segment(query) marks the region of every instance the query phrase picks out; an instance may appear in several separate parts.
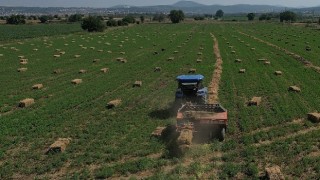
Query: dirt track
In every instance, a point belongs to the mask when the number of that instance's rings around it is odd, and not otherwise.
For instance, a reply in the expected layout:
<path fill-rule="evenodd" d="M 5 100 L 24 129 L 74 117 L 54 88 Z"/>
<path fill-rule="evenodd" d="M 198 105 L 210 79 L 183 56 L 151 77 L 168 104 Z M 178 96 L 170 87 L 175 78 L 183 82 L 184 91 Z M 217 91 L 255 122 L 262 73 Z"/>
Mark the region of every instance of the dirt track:
<path fill-rule="evenodd" d="M 218 98 L 219 85 L 220 83 L 222 71 L 222 62 L 223 64 L 222 58 L 220 54 L 219 46 L 218 41 L 215 36 L 211 33 L 214 43 L 213 48 L 216 59 L 215 67 L 211 82 L 209 86 L 209 104 L 216 103 L 217 103 L 219 99 Z"/>

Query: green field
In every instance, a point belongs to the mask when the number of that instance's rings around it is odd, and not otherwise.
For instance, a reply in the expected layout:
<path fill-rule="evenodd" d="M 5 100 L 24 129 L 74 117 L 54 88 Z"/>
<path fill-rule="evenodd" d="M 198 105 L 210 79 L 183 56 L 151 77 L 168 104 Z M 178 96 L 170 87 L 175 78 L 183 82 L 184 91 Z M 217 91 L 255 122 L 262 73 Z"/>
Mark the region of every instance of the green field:
<path fill-rule="evenodd" d="M 317 179 L 320 173 L 320 126 L 305 119 L 308 112 L 320 111 L 320 98 L 319 73 L 280 50 L 240 33 L 246 33 L 287 49 L 306 58 L 315 65 L 319 65 L 319 32 L 306 28 L 273 24 L 225 23 L 203 24 L 148 24 L 119 29 L 109 30 L 105 33 L 81 34 L 24 39 L 3 43 L 0 48 L 0 82 L 3 87 L 0 92 L 0 179 L 24 179 L 28 178 L 53 179 L 123 178 L 176 179 L 224 179 L 228 178 L 255 179 L 263 176 L 265 167 L 276 165 L 280 166 L 283 174 L 289 179 Z M 217 37 L 223 61 L 223 71 L 220 85 L 219 98 L 224 107 L 228 109 L 229 123 L 226 140 L 222 142 L 214 141 L 210 144 L 196 145 L 183 157 L 172 157 L 165 142 L 149 136 L 157 126 L 174 125 L 175 113 L 172 109 L 176 85 L 175 76 L 182 74 L 186 74 L 190 68 L 195 68 L 206 77 L 204 84 L 209 85 L 213 73 L 215 61 L 213 50 L 213 41 L 210 32 Z M 72 138 L 65 152 L 46 155 L 46 149 L 58 138 Z M 17 108 L 19 101 L 26 98 L 35 98 L 35 104 L 27 108 Z M 245 104 L 254 96 L 262 96 L 262 104 L 257 107 L 250 107 Z M 121 105 L 113 109 L 106 109 L 107 102 L 115 99 L 122 99 Z M 301 89 L 300 93 L 289 92 L 288 87 L 297 84 Z M 29 62 L 25 65 L 20 65 L 18 56 L 24 56 Z M 42 83 L 45 87 L 40 90 L 33 90 L 32 85 Z M 272 64 L 265 65 L 257 60 L 262 58 L 268 59 Z M 83 80 L 82 84 L 74 85 L 70 81 L 78 78 Z M 142 87 L 131 87 L 136 80 L 142 81 Z M 128 63 L 121 63 L 115 59 L 124 57 Z M 240 68 L 246 68 L 246 74 L 238 74 Z M 278 70 L 283 72 L 283 76 L 277 76 L 273 73 Z M 306 52 L 305 44 L 309 44 L 313 50 Z M 295 46 L 290 46 L 281 41 L 295 42 Z M 16 72 L 21 67 L 28 68 L 26 72 Z M 154 72 L 154 67 L 162 67 L 161 72 Z M 99 72 L 103 68 L 110 68 L 108 73 Z M 8 31 L 9 26 L 1 26 L 2 31 Z M 63 51 L 66 53 L 57 58 L 53 57 Z M 57 69 L 61 71 L 58 75 L 52 72 Z M 235 59 L 241 59 L 242 63 L 235 63 Z M 80 75 L 81 68 L 88 71 Z M 202 59 L 202 63 L 197 63 L 196 59 Z M 167 59 L 174 56 L 174 60 Z M 21 35 L 18 39 L 26 37 Z"/>

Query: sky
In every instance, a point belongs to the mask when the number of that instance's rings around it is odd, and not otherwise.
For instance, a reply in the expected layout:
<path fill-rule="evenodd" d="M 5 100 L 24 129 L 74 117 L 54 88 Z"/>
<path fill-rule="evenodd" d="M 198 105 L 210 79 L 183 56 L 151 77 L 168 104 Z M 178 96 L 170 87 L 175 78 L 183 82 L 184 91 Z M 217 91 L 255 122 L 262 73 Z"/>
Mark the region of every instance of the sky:
<path fill-rule="evenodd" d="M 137 6 L 160 5 L 169 5 L 173 4 L 179 0 L 0 0 L 0 6 L 15 6 L 38 7 L 109 7 L 117 5 L 133 5 Z M 192 0 L 196 2 L 209 5 L 217 4 L 221 5 L 244 4 L 249 4 L 270 5 L 279 5 L 289 7 L 307 7 L 320 6 L 320 0 Z"/>

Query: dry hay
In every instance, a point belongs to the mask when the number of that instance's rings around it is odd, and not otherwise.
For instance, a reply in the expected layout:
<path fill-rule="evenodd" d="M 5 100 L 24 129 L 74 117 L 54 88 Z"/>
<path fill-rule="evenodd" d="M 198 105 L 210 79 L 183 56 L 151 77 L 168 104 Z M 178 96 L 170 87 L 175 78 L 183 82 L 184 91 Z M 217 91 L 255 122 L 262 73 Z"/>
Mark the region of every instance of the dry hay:
<path fill-rule="evenodd" d="M 135 81 L 133 85 L 133 87 L 141 87 L 142 85 L 142 81 Z"/>
<path fill-rule="evenodd" d="M 160 72 L 161 71 L 161 67 L 155 67 L 154 70 L 154 72 Z"/>
<path fill-rule="evenodd" d="M 266 61 L 268 60 L 264 58 L 260 58 L 260 59 L 257 60 L 259 61 Z"/>
<path fill-rule="evenodd" d="M 232 54 L 235 54 L 237 52 L 235 51 L 231 51 Z"/>
<path fill-rule="evenodd" d="M 77 58 L 81 57 L 81 55 L 74 55 L 75 58 Z"/>
<path fill-rule="evenodd" d="M 82 47 L 82 49 L 87 49 L 87 47 Z"/>
<path fill-rule="evenodd" d="M 201 63 L 202 61 L 202 59 L 197 59 L 196 61 L 197 63 Z"/>
<path fill-rule="evenodd" d="M 127 63 L 127 60 L 125 59 L 121 59 L 120 62 L 123 63 Z"/>
<path fill-rule="evenodd" d="M 295 86 L 290 86 L 289 89 L 289 91 L 300 92 L 301 92 L 301 89 L 299 87 Z"/>
<path fill-rule="evenodd" d="M 177 141 L 178 145 L 190 145 L 192 144 L 193 134 L 192 130 L 188 129 L 182 129 L 178 138 L 177 137 Z"/>
<path fill-rule="evenodd" d="M 198 52 L 197 55 L 202 55 L 203 53 L 202 52 Z"/>
<path fill-rule="evenodd" d="M 200 47 L 199 50 L 204 50 L 204 48 L 202 47 Z"/>
<path fill-rule="evenodd" d="M 24 65 L 28 63 L 28 59 L 20 59 L 20 64 Z"/>
<path fill-rule="evenodd" d="M 63 51 L 59 52 L 60 55 L 64 55 L 65 53 L 65 51 Z"/>
<path fill-rule="evenodd" d="M 21 59 L 25 58 L 25 56 L 21 55 L 17 57 Z"/>
<path fill-rule="evenodd" d="M 96 48 L 94 47 L 90 47 L 90 49 L 94 50 Z"/>
<path fill-rule="evenodd" d="M 52 153 L 56 153 L 63 152 L 65 151 L 67 146 L 70 144 L 71 140 L 71 138 L 58 138 L 58 140 L 56 140 L 53 144 L 52 143 L 49 147 L 46 152 L 46 154 Z"/>
<path fill-rule="evenodd" d="M 78 84 L 82 83 L 82 79 L 75 79 L 71 81 L 73 85 L 74 84 Z"/>
<path fill-rule="evenodd" d="M 123 47 L 123 45 L 118 45 L 118 47 Z"/>
<path fill-rule="evenodd" d="M 86 70 L 82 69 L 80 71 L 79 69 L 79 74 L 82 74 L 88 72 Z"/>
<path fill-rule="evenodd" d="M 315 123 L 319 123 L 320 121 L 320 113 L 308 113 L 307 116 L 308 116 L 308 120 L 309 120 Z"/>
<path fill-rule="evenodd" d="M 249 106 L 259 106 L 261 104 L 262 98 L 260 97 L 253 97 L 248 103 Z"/>
<path fill-rule="evenodd" d="M 43 88 L 43 84 L 36 84 L 32 86 L 32 89 L 42 89 Z"/>
<path fill-rule="evenodd" d="M 265 60 L 264 65 L 270 65 L 272 63 L 270 61 L 266 61 Z"/>
<path fill-rule="evenodd" d="M 236 59 L 235 62 L 237 63 L 241 63 L 243 61 L 240 59 Z"/>
<path fill-rule="evenodd" d="M 166 60 L 170 61 L 174 60 L 174 57 L 170 57 Z"/>
<path fill-rule="evenodd" d="M 103 52 L 103 50 L 99 50 L 96 52 Z"/>
<path fill-rule="evenodd" d="M 57 49 L 54 51 L 58 52 L 62 50 L 61 49 Z"/>
<path fill-rule="evenodd" d="M 61 56 L 57 54 L 52 56 L 54 56 L 54 58 L 59 58 Z"/>
<path fill-rule="evenodd" d="M 283 174 L 282 174 L 279 166 L 275 166 L 271 167 L 265 168 L 265 177 L 270 180 L 285 180 L 285 178 Z"/>
<path fill-rule="evenodd" d="M 23 72 L 27 71 L 27 68 L 20 68 L 16 70 L 19 72 Z"/>
<path fill-rule="evenodd" d="M 113 52 L 111 51 L 107 51 L 107 53 L 111 54 Z"/>
<path fill-rule="evenodd" d="M 52 72 L 55 74 L 59 74 L 63 71 L 61 69 L 57 69 Z"/>
<path fill-rule="evenodd" d="M 120 52 L 121 55 L 125 55 L 127 53 L 123 52 Z"/>
<path fill-rule="evenodd" d="M 164 127 L 160 126 L 156 128 L 151 134 L 151 136 L 153 136 L 159 138 L 161 137 L 163 133 L 166 128 L 167 127 Z"/>
<path fill-rule="evenodd" d="M 96 63 L 100 61 L 100 59 L 95 59 L 94 58 L 93 63 Z"/>
<path fill-rule="evenodd" d="M 189 73 L 196 73 L 196 69 L 194 68 L 190 68 L 188 72 Z"/>
<path fill-rule="evenodd" d="M 174 51 L 174 55 L 175 54 L 179 53 L 179 51 Z"/>
<path fill-rule="evenodd" d="M 245 73 L 246 71 L 246 69 L 241 69 L 240 68 L 239 73 Z"/>
<path fill-rule="evenodd" d="M 25 99 L 20 101 L 18 106 L 24 108 L 24 107 L 28 107 L 35 103 L 35 100 L 31 98 L 27 98 Z"/>
<path fill-rule="evenodd" d="M 0 53 L 0 57 L 3 57 L 5 55 L 1 54 Z"/>
<path fill-rule="evenodd" d="M 275 75 L 282 75 L 283 74 L 282 71 L 275 71 Z"/>
<path fill-rule="evenodd" d="M 305 50 L 306 48 L 306 51 L 311 51 L 311 47 L 310 46 L 306 46 Z"/>
<path fill-rule="evenodd" d="M 64 46 L 68 46 L 70 44 L 64 44 Z"/>
<path fill-rule="evenodd" d="M 36 48 L 34 48 L 33 51 L 38 51 L 38 49 Z"/>
<path fill-rule="evenodd" d="M 109 72 L 109 68 L 104 68 L 100 69 L 101 72 L 105 73 Z"/>
<path fill-rule="evenodd" d="M 120 61 L 124 59 L 123 57 L 119 57 L 115 59 L 120 62 Z"/>
<path fill-rule="evenodd" d="M 121 103 L 122 102 L 121 99 L 115 99 L 117 100 L 113 100 L 107 103 L 107 108 L 110 109 L 116 107 L 118 107 Z"/>

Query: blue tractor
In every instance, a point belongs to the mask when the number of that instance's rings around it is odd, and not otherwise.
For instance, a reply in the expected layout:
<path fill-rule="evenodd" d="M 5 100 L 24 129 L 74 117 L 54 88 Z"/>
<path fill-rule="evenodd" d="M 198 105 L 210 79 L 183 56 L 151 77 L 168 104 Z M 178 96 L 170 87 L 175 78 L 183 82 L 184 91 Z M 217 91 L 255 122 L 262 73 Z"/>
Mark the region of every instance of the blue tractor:
<path fill-rule="evenodd" d="M 207 104 L 208 88 L 203 86 L 202 82 L 205 76 L 201 75 L 181 75 L 176 78 L 178 82 L 178 87 L 176 91 L 175 98 L 176 102 L 182 102 L 180 103 L 189 102 L 196 104 Z"/>

